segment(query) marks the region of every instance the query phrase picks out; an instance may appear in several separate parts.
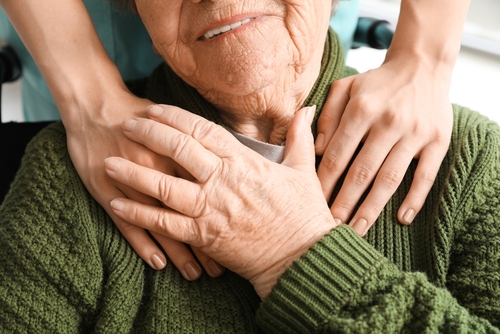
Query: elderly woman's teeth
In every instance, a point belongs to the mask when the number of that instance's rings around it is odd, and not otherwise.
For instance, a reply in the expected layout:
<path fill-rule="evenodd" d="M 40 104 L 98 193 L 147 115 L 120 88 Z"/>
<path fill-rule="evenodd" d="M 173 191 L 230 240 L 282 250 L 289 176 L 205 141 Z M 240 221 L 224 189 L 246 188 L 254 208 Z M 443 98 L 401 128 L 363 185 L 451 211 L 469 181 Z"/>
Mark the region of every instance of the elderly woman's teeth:
<path fill-rule="evenodd" d="M 253 20 L 249 18 L 242 21 L 236 22 L 229 25 L 226 25 L 222 27 L 211 30 L 204 34 L 205 39 L 210 39 L 229 31 L 237 28 L 243 25 L 248 23 Z"/>

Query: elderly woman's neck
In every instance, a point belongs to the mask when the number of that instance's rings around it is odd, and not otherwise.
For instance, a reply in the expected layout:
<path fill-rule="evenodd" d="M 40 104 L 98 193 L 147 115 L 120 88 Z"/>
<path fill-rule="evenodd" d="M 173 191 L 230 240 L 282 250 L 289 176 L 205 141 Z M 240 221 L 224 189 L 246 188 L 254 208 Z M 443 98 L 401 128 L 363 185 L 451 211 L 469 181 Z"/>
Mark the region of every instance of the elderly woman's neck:
<path fill-rule="evenodd" d="M 247 104 L 244 108 L 240 107 L 237 112 L 233 110 L 221 111 L 220 114 L 221 118 L 226 125 L 236 132 L 256 140 L 276 145 L 280 145 L 285 141 L 288 128 L 291 121 L 294 115 L 300 108 L 307 97 L 307 93 L 305 96 L 299 97 L 292 99 L 283 99 L 277 103 L 279 101 L 274 100 L 275 105 L 269 105 L 269 103 L 257 103 L 253 105 Z"/>
<path fill-rule="evenodd" d="M 259 141 L 280 145 L 285 141 L 288 128 L 291 121 L 296 112 L 300 109 L 307 98 L 315 82 L 317 75 L 313 74 L 309 76 L 301 78 L 300 83 L 296 83 L 295 87 L 288 89 L 283 89 L 283 87 L 270 87 L 259 94 L 255 94 L 250 96 L 233 97 L 223 103 L 218 104 L 221 119 L 225 124 L 236 132 Z"/>

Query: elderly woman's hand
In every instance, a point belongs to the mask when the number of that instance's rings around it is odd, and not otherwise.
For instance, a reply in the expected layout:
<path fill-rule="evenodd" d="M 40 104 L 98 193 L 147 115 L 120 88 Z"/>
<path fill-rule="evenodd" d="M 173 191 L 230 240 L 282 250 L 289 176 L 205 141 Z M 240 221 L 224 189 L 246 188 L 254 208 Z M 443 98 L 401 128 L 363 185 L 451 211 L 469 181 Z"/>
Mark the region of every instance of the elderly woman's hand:
<path fill-rule="evenodd" d="M 334 217 L 345 223 L 350 223 L 360 235 L 364 235 L 375 221 L 387 202 L 399 185 L 412 159 L 419 159 L 412 186 L 398 212 L 398 220 L 404 224 L 410 224 L 423 205 L 430 190 L 449 145 L 452 127 L 452 110 L 448 95 L 449 85 L 448 74 L 428 68 L 417 62 L 401 61 L 400 57 L 385 62 L 380 68 L 335 82 L 331 88 L 328 100 L 318 121 L 318 136 L 316 144 L 316 153 L 324 156 L 317 172 L 326 198 L 330 197 L 335 186 L 346 169 L 359 146 L 363 142 L 362 148 L 350 166 L 344 182 L 331 207 L 331 211 Z M 356 206 L 371 184 L 372 186 L 358 210 L 354 212 Z"/>
<path fill-rule="evenodd" d="M 288 131 L 285 158 L 281 165 L 269 161 L 240 143 L 228 132 L 221 127 L 202 118 L 175 107 L 157 107 L 150 108 L 150 116 L 159 121 L 143 119 L 130 119 L 124 122 L 124 129 L 127 136 L 162 155 L 169 156 L 194 176 L 195 180 L 191 181 L 175 177 L 141 166 L 120 158 L 110 158 L 106 160 L 106 172 L 115 180 L 163 202 L 167 206 L 163 208 L 144 204 L 123 198 L 114 200 L 111 205 L 116 215 L 133 224 L 195 246 L 229 269 L 250 280 L 261 298 L 265 298 L 282 272 L 296 259 L 325 234 L 336 226 L 323 195 L 314 167 L 314 148 L 310 125 L 315 108 L 305 108 L 297 113 Z"/>
<path fill-rule="evenodd" d="M 101 111 L 102 118 L 89 119 L 85 118 L 86 113 L 80 113 L 78 122 L 72 122 L 73 126 L 66 125 L 68 141 L 68 149 L 74 165 L 87 189 L 91 194 L 105 209 L 123 235 L 142 259 L 155 269 L 159 270 L 164 268 L 166 261 L 163 251 L 167 254 L 172 262 L 188 280 L 196 280 L 201 274 L 202 270 L 193 254 L 185 244 L 170 239 L 158 234 L 153 235 L 163 252 L 144 229 L 130 224 L 115 215 L 109 204 L 113 198 L 123 196 L 153 205 L 160 205 L 158 201 L 142 194 L 109 178 L 104 171 L 104 159 L 110 156 L 120 156 L 167 173 L 174 173 L 174 163 L 170 160 L 157 154 L 125 137 L 121 128 L 121 123 L 125 115 L 145 116 L 147 107 L 152 103 L 148 100 L 140 99 L 129 93 L 125 93 L 116 98 L 111 109 Z M 195 252 L 196 257 L 209 274 L 215 277 L 221 275 L 225 269 L 200 252 Z"/>

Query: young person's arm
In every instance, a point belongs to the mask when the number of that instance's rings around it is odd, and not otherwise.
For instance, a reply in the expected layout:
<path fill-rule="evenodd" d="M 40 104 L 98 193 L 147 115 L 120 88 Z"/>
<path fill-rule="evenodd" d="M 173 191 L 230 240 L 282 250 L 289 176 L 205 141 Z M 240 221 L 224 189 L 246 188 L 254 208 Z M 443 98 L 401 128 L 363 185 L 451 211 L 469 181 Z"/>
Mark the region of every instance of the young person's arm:
<path fill-rule="evenodd" d="M 348 166 L 359 145 L 363 141 L 363 147 L 351 166 L 343 185 L 331 208 L 332 214 L 345 223 L 350 223 L 362 236 L 374 222 L 387 202 L 399 185 L 412 159 L 416 157 L 419 161 L 413 184 L 398 213 L 398 220 L 404 224 L 410 224 L 423 205 L 449 144 L 452 122 L 451 104 L 449 100 L 449 91 L 452 71 L 459 52 L 463 27 L 470 0 L 449 1 L 403 0 L 394 38 L 381 67 L 367 72 L 340 80 L 333 84 L 327 103 L 318 122 L 318 139 L 316 143 L 316 154 L 324 154 L 318 172 L 325 195 L 329 199 L 335 185 Z M 357 211 L 355 209 L 363 194 L 372 183 L 373 186 Z"/>
<path fill-rule="evenodd" d="M 136 97 L 127 90 L 118 70 L 107 54 L 99 38 L 83 1 L 79 0 L 0 0 L 2 6 L 42 73 L 54 98 L 67 132 L 68 149 L 78 173 L 89 192 L 106 210 L 122 233 L 139 255 L 154 268 L 161 269 L 167 264 L 164 254 L 144 230 L 130 225 L 117 217 L 110 208 L 109 201 L 118 195 L 128 197 L 152 204 L 158 203 L 115 182 L 104 174 L 104 159 L 112 155 L 118 155 L 141 163 L 153 168 L 167 172 L 172 168 L 170 163 L 142 146 L 132 142 L 123 135 L 120 124 L 126 117 L 146 117 L 146 107 L 152 102 Z M 188 279 L 196 279 L 201 273 L 201 269 L 191 253 L 184 245 L 159 236 L 157 240 L 167 253 L 178 254 L 172 257 L 172 261 Z M 205 256 L 201 262 L 205 268 L 218 268 L 209 265 Z M 216 276 L 223 272 L 214 272 L 208 269 L 209 274 Z"/>

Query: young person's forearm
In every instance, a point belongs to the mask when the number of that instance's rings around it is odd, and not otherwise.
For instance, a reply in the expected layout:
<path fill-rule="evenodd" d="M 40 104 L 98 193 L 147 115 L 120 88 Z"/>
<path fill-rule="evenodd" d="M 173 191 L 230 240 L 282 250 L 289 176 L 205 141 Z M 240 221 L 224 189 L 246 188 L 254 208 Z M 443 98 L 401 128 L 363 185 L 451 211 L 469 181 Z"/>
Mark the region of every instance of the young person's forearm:
<path fill-rule="evenodd" d="M 402 0 L 400 15 L 393 41 L 388 53 L 388 58 L 396 56 L 401 53 L 418 57 L 422 61 L 426 62 L 430 67 L 443 66 L 448 69 L 450 75 L 459 53 L 462 33 L 468 8 L 471 0 L 446 0 L 437 2 L 429 0 Z"/>
<path fill-rule="evenodd" d="M 122 84 L 120 75 L 116 67 L 109 57 L 100 41 L 84 3 L 80 0 L 0 0 L 0 4 L 4 9 L 41 71 L 46 81 L 64 120 L 72 116 L 73 110 L 76 114 L 80 109 L 89 110 L 99 110 L 100 95 L 112 85 L 116 87 Z M 78 97 L 85 96 L 85 102 Z"/>

